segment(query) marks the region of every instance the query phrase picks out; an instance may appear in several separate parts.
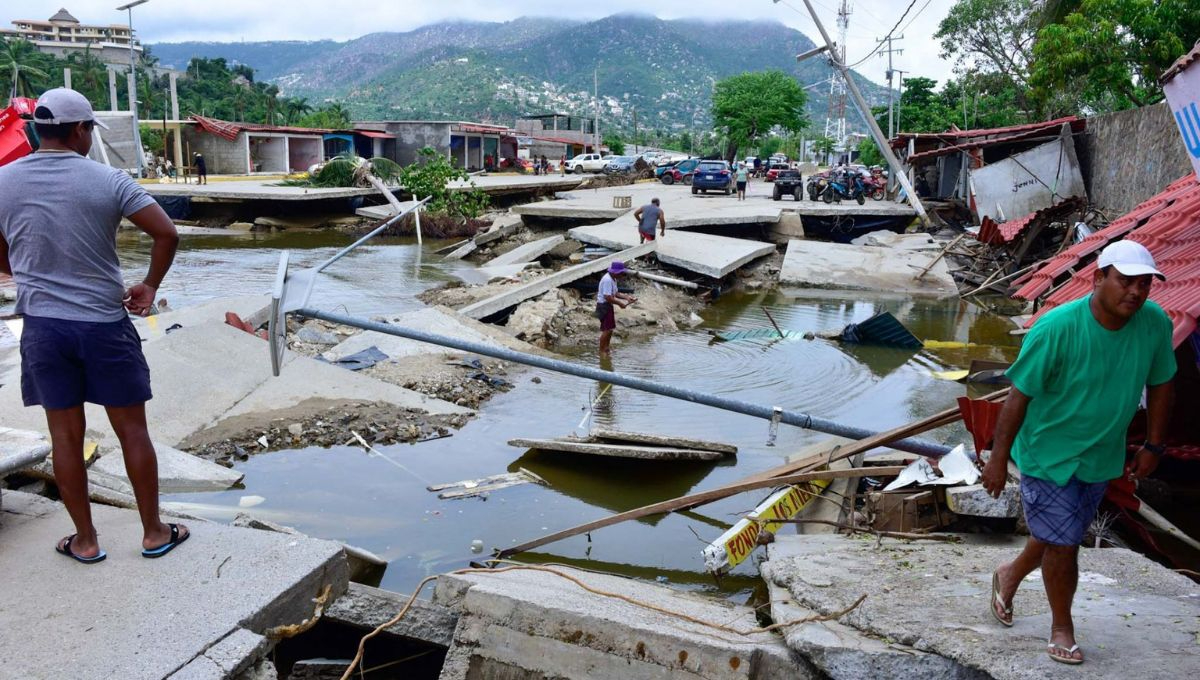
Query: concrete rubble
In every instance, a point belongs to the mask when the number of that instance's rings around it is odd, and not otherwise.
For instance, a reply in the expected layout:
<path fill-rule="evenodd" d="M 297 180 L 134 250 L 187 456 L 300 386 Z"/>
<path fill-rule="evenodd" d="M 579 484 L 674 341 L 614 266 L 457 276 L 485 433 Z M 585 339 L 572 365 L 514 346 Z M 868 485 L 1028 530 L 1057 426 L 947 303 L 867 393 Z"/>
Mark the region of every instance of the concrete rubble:
<path fill-rule="evenodd" d="M 1016 555 L 1024 541 L 1010 536 L 976 537 L 966 545 L 936 542 L 881 543 L 838 536 L 777 536 L 760 571 L 772 587 L 772 613 L 777 622 L 807 610 L 823 613 L 845 609 L 865 593 L 865 601 L 835 624 L 809 624 L 785 628 L 786 644 L 832 678 L 885 677 L 1035 679 L 1059 676 L 1063 667 L 1047 658 L 1045 643 L 1051 626 L 1039 571 L 1027 578 L 1014 602 L 1015 626 L 1007 629 L 993 620 L 988 611 L 992 569 Z M 1083 549 L 1080 554 L 1080 583 L 1073 610 L 1077 637 L 1086 659 L 1083 669 L 1088 678 L 1126 678 L 1135 666 L 1140 677 L 1183 677 L 1200 664 L 1196 635 L 1200 627 L 1200 585 L 1127 549 Z"/>
<path fill-rule="evenodd" d="M 494 347 L 537 352 L 536 348 L 491 325 L 482 323 L 445 307 L 433 306 L 391 317 L 386 317 L 387 323 L 405 328 L 437 334 Z M 372 331 L 365 331 L 344 340 L 322 354 L 325 359 L 334 361 L 374 346 L 394 360 L 424 355 L 462 355 L 458 350 Z"/>
<path fill-rule="evenodd" d="M 533 261 L 552 250 L 564 241 L 564 237 L 560 235 L 555 235 L 521 245 L 487 262 L 484 266 L 493 267 L 518 264 Z"/>
<path fill-rule="evenodd" d="M 440 679 L 444 680 L 513 677 L 554 678 L 663 678 L 716 680 L 818 677 L 805 661 L 791 653 L 776 634 L 751 632 L 758 626 L 753 609 L 677 591 L 663 586 L 563 567 L 553 567 L 599 591 L 617 594 L 648 605 L 733 629 L 724 631 L 608 596 L 595 594 L 560 576 L 542 571 L 520 570 L 444 575 L 439 577 L 434 602 L 450 609 L 459 619 Z"/>
<path fill-rule="evenodd" d="M 324 615 L 326 620 L 371 630 L 390 620 L 402 609 L 409 598 L 405 595 L 356 583 L 350 583 L 348 590 L 327 609 Z M 458 614 L 449 608 L 426 599 L 417 598 L 408 612 L 399 622 L 384 630 L 384 634 L 402 637 L 448 648 L 453 642 L 454 631 L 458 621 Z"/>
<path fill-rule="evenodd" d="M 1008 518 L 1019 518 L 1022 514 L 1022 509 L 1019 484 L 1007 484 L 999 499 L 993 498 L 980 484 L 967 486 L 951 487 L 946 489 L 946 503 L 949 509 L 956 514 L 981 517 Z"/>
<path fill-rule="evenodd" d="M 0 590 L 0 649 L 22 651 L 5 655 L 3 677 L 161 679 L 259 677 L 272 644 L 265 635 L 275 626 L 298 624 L 314 614 L 314 599 L 327 590 L 330 601 L 348 588 L 346 565 L 341 546 L 330 542 L 190 520 L 191 540 L 159 561 L 141 558 L 141 525 L 136 512 L 101 506 L 92 507 L 108 558 L 100 564 L 85 566 L 54 552 L 55 542 L 70 532 L 72 524 L 61 504 L 39 496 L 8 491 L 0 522 L 0 571 L 13 587 Z M 98 589 L 94 575 L 106 585 Z"/>
<path fill-rule="evenodd" d="M 646 460 L 697 461 L 714 461 L 723 459 L 727 454 L 714 451 L 673 447 L 642 445 L 626 443 L 608 443 L 590 439 L 570 438 L 548 439 L 532 439 L 516 438 L 508 441 L 510 446 L 549 452 L 578 454 L 611 457 Z"/>
<path fill-rule="evenodd" d="M 958 289 L 944 259 L 937 261 L 923 277 L 916 277 L 937 255 L 933 253 L 891 248 L 880 248 L 821 242 L 810 240 L 791 240 L 778 278 L 782 285 L 812 288 L 866 290 L 913 295 L 953 296 L 958 294 Z"/>
<path fill-rule="evenodd" d="M 691 271 L 716 279 L 722 278 L 750 262 L 775 252 L 775 247 L 772 243 L 692 232 L 684 232 L 676 229 L 654 242 L 656 255 L 660 262 Z M 637 228 L 633 220 L 594 226 L 579 227 L 569 230 L 569 235 L 580 242 L 597 245 L 616 250 L 627 249 L 637 246 L 639 239 Z"/>
<path fill-rule="evenodd" d="M 227 489 L 239 483 L 244 475 L 231 469 L 206 461 L 195 456 L 161 444 L 156 444 L 155 449 L 157 457 L 160 493 L 180 493 L 213 491 Z M 97 484 L 121 493 L 132 495 L 133 489 L 126 472 L 124 458 L 119 448 L 105 451 L 88 469 L 89 483 Z"/>

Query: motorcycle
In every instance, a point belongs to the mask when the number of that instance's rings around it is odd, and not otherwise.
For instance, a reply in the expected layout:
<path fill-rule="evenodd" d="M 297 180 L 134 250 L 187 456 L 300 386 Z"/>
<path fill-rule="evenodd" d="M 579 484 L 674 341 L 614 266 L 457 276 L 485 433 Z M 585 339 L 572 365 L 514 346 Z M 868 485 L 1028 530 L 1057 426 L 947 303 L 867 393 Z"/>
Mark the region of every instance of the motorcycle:
<path fill-rule="evenodd" d="M 865 203 L 866 190 L 861 176 L 857 173 L 841 173 L 830 178 L 821 195 L 822 200 L 826 203 L 839 202 L 844 198 L 848 200 L 855 200 L 860 206 Z"/>
<path fill-rule="evenodd" d="M 872 199 L 877 201 L 882 200 L 886 197 L 887 181 L 882 175 L 872 174 L 872 176 L 863 180 L 865 191 Z"/>
<path fill-rule="evenodd" d="M 820 176 L 812 176 L 808 181 L 806 187 L 810 200 L 817 201 L 820 197 L 826 187 L 828 182 L 827 178 Z"/>

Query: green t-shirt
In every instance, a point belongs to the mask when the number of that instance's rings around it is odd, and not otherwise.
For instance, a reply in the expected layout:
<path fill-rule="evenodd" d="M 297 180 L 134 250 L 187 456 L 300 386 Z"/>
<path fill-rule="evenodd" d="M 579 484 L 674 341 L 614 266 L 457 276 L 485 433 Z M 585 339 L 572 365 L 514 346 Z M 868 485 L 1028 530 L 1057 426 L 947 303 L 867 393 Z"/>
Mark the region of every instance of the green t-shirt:
<path fill-rule="evenodd" d="M 1149 300 L 1122 329 L 1113 332 L 1103 327 L 1090 312 L 1090 295 L 1047 312 L 1029 331 L 1016 362 L 1006 372 L 1015 387 L 1031 399 L 1013 445 L 1012 458 L 1023 474 L 1064 486 L 1073 476 L 1088 484 L 1117 478 L 1124 472 L 1126 431 L 1140 403 L 1144 387 L 1164 384 L 1174 376 L 1176 365 L 1172 344 L 1172 323 L 1160 306 Z"/>

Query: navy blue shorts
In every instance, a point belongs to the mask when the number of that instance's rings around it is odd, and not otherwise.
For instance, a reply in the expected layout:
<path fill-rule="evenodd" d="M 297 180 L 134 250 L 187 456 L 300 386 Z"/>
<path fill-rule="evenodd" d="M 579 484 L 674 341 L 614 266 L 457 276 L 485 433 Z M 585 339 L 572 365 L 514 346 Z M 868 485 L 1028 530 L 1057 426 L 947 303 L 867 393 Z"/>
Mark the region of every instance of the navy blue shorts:
<path fill-rule="evenodd" d="M 1043 543 L 1060 546 L 1076 546 L 1081 543 L 1096 514 L 1099 504 L 1104 496 L 1108 482 L 1086 483 L 1072 477 L 1065 486 L 1058 486 L 1054 482 L 1023 475 L 1020 484 L 1023 507 L 1028 527 L 1032 536 Z"/>
<path fill-rule="evenodd" d="M 88 402 L 104 406 L 121 407 L 144 403 L 151 398 L 149 369 L 142 352 L 139 335 L 128 317 L 119 321 L 100 323 L 62 320 L 42 317 L 25 316 L 20 343 L 22 369 L 21 382 L 23 400 L 26 407 L 40 405 L 49 410 L 72 408 Z"/>

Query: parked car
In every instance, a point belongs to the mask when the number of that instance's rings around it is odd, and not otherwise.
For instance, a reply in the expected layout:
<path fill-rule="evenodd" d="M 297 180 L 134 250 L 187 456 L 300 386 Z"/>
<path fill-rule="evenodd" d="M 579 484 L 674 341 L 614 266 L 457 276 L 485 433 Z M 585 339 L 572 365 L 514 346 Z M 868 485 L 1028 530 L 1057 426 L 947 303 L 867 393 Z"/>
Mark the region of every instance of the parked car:
<path fill-rule="evenodd" d="M 696 168 L 702 161 L 694 158 L 684 160 L 664 170 L 660 175 L 661 181 L 665 184 L 670 185 L 677 183 L 690 184 Z"/>
<path fill-rule="evenodd" d="M 629 156 L 609 156 L 603 170 L 607 174 L 613 174 L 617 173 L 632 172 L 635 161 L 635 157 Z"/>
<path fill-rule="evenodd" d="M 766 181 L 771 182 L 775 181 L 778 175 L 782 172 L 791 168 L 786 162 L 773 162 L 770 166 L 766 174 Z"/>
<path fill-rule="evenodd" d="M 578 155 L 568 161 L 567 166 L 569 170 L 575 173 L 580 174 L 587 172 L 602 172 L 608 160 L 600 154 L 592 153 Z"/>
<path fill-rule="evenodd" d="M 791 195 L 795 201 L 800 202 L 803 198 L 803 182 L 800 170 L 786 169 L 778 171 L 773 189 L 773 200 L 781 200 L 784 195 Z"/>
<path fill-rule="evenodd" d="M 705 193 L 709 190 L 721 190 L 727 195 L 732 194 L 733 182 L 733 174 L 728 163 L 724 161 L 703 161 L 697 167 L 692 182 L 692 194 Z"/>

